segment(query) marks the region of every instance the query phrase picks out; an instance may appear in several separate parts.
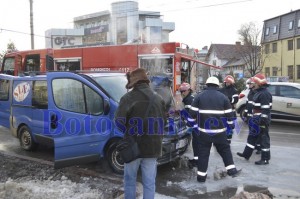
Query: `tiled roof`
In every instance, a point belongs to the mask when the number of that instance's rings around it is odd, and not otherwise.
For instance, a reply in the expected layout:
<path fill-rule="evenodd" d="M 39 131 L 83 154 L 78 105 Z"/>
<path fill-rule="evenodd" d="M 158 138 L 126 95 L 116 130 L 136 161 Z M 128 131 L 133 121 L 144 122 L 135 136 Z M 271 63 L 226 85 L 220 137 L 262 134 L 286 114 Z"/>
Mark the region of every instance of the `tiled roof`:
<path fill-rule="evenodd" d="M 242 45 L 230 44 L 213 44 L 210 46 L 210 50 L 214 50 L 216 52 L 216 56 L 220 59 L 228 59 L 239 58 L 241 57 L 241 53 L 240 52 L 241 48 L 245 48 L 246 47 Z"/>

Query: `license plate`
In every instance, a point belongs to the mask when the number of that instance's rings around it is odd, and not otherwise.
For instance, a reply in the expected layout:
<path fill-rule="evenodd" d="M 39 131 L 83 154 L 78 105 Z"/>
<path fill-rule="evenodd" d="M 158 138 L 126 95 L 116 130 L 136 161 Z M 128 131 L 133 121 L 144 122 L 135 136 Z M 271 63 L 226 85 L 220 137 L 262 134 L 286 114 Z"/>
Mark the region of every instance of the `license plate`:
<path fill-rule="evenodd" d="M 176 144 L 176 149 L 178 149 L 186 146 L 186 145 L 188 141 L 187 139 L 181 139 L 183 140 L 179 140 Z"/>

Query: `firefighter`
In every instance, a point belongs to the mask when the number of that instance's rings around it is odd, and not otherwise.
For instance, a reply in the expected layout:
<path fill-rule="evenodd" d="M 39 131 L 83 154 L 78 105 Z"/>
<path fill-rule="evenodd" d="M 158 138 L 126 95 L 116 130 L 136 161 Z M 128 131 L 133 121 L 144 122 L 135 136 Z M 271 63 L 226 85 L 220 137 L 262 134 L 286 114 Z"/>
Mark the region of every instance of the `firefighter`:
<path fill-rule="evenodd" d="M 249 87 L 249 92 L 247 96 L 245 111 L 243 116 L 248 119 L 247 120 L 249 128 L 249 133 L 250 137 L 251 135 L 250 131 L 252 130 L 251 125 L 249 125 L 249 122 L 253 116 L 252 112 L 253 104 L 253 97 L 255 93 L 255 90 L 253 89 L 254 85 L 254 82 L 252 77 L 246 81 L 246 82 L 248 89 Z M 260 141 L 259 137 L 256 143 L 255 148 L 257 150 L 256 154 L 260 154 L 261 152 Z"/>
<path fill-rule="evenodd" d="M 263 74 L 258 74 L 253 77 L 254 87 L 256 92 L 253 97 L 253 118 L 249 122 L 250 128 L 252 128 L 248 137 L 246 146 L 243 153 L 238 152 L 237 155 L 244 158 L 248 161 L 251 156 L 255 147 L 255 143 L 256 143 L 258 139 L 261 139 L 261 160 L 255 162 L 256 165 L 264 165 L 269 164 L 270 156 L 270 147 L 269 126 L 271 118 L 270 112 L 272 105 L 272 96 L 267 89 L 268 84 L 266 79 Z"/>
<path fill-rule="evenodd" d="M 182 83 L 179 88 L 179 90 L 183 99 L 182 101 L 184 105 L 184 111 L 186 111 L 186 113 L 189 113 L 189 109 L 191 108 L 191 105 L 194 99 L 194 97 L 192 94 L 193 92 L 189 83 Z M 196 140 L 195 137 L 195 133 L 196 132 L 192 131 L 192 146 L 194 155 L 193 159 L 190 159 L 189 162 L 189 167 L 192 168 L 197 166 L 198 155 L 196 155 L 196 151 L 197 151 L 195 147 L 197 146 Z M 188 129 L 191 130 L 192 130 L 192 128 Z"/>
<path fill-rule="evenodd" d="M 240 172 L 240 170 L 237 170 L 234 164 L 232 155 L 230 145 L 227 141 L 227 137 L 226 132 L 228 126 L 233 129 L 234 127 L 233 117 L 233 113 L 231 105 L 227 97 L 218 91 L 219 86 L 219 82 L 218 78 L 214 77 L 209 77 L 206 82 L 207 88 L 202 92 L 197 94 L 192 104 L 190 111 L 190 116 L 189 121 L 194 121 L 195 122 L 194 126 L 196 131 L 198 161 L 197 169 L 198 167 L 197 176 L 197 182 L 205 182 L 207 177 L 207 173 L 209 157 L 211 148 L 213 144 L 222 158 L 226 169 L 229 176 L 236 177 Z"/>
<path fill-rule="evenodd" d="M 227 75 L 224 80 L 224 85 L 222 89 L 219 90 L 224 94 L 224 95 L 228 97 L 229 101 L 230 101 L 233 112 L 233 115 L 236 120 L 235 104 L 238 102 L 238 93 L 237 88 L 236 90 L 234 83 L 235 85 L 235 81 L 234 79 L 231 75 Z M 233 132 L 234 131 L 229 128 L 228 127 L 227 134 L 227 139 L 230 144 L 231 142 L 232 136 Z"/>

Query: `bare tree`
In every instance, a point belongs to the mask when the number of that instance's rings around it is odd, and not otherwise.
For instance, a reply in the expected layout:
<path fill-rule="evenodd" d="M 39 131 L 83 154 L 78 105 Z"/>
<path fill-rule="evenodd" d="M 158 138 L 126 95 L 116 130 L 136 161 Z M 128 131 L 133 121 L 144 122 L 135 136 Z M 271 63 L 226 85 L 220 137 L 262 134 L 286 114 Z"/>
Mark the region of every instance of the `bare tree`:
<path fill-rule="evenodd" d="M 2 52 L 1 54 L 0 52 L 0 65 L 2 65 L 2 61 L 4 56 L 7 52 L 10 52 L 17 51 L 17 49 L 14 43 L 15 42 L 10 41 L 7 45 L 7 49 Z"/>
<path fill-rule="evenodd" d="M 245 71 L 246 71 L 251 75 L 249 76 L 253 76 L 258 73 L 262 70 L 262 62 L 261 51 L 262 49 L 260 45 L 261 31 L 257 26 L 255 23 L 251 22 L 244 24 L 242 24 L 240 29 L 238 31 L 240 38 L 239 38 L 243 45 L 239 46 L 236 47 L 240 49 L 237 49 L 245 63 Z"/>

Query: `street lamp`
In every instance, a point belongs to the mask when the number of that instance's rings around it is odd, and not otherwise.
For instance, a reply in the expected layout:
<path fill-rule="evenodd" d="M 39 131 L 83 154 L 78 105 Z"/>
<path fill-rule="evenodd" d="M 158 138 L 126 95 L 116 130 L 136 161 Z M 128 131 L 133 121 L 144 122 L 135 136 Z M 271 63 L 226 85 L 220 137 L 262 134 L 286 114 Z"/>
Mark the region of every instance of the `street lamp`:
<path fill-rule="evenodd" d="M 31 36 L 31 49 L 34 49 L 34 35 L 33 20 L 33 0 L 29 0 L 30 4 L 30 22 Z"/>

